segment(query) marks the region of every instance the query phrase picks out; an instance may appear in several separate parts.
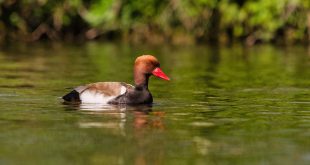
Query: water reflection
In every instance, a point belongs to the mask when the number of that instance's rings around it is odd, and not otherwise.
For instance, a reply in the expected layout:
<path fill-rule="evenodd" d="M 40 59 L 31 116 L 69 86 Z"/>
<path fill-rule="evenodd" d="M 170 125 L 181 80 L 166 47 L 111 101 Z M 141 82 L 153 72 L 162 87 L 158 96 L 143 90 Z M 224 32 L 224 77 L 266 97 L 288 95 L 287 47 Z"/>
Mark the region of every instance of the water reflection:
<path fill-rule="evenodd" d="M 130 105 L 121 104 L 119 105 L 101 104 L 83 103 L 84 104 L 76 103 L 63 103 L 65 110 L 71 111 L 72 110 L 80 111 L 85 112 L 101 113 L 116 112 L 134 111 L 139 111 L 147 113 L 152 112 L 152 109 L 153 105 L 134 105 L 136 106 Z"/>
<path fill-rule="evenodd" d="M 65 106 L 65 110 L 75 113 L 79 113 L 88 116 L 84 118 L 80 118 L 77 122 L 80 129 L 87 129 L 108 132 L 109 136 L 112 134 L 124 139 L 123 146 L 117 149 L 119 153 L 117 154 L 116 159 L 121 162 L 127 162 L 129 158 L 135 165 L 144 165 L 151 161 L 155 164 L 162 164 L 165 156 L 165 148 L 163 144 L 164 142 L 161 135 L 166 133 L 165 128 L 164 120 L 166 112 L 157 110 L 153 111 L 153 105 L 141 105 L 137 106 L 119 105 L 83 104 L 70 104 Z M 106 157 L 102 155 L 103 158 Z"/>
<path fill-rule="evenodd" d="M 76 111 L 83 114 L 102 115 L 109 118 L 111 120 L 106 120 L 98 122 L 99 121 L 87 121 L 89 122 L 81 121 L 79 123 L 80 128 L 89 128 L 100 127 L 110 129 L 118 129 L 122 132 L 125 127 L 126 123 L 132 125 L 135 130 L 141 130 L 146 128 L 163 129 L 165 128 L 162 120 L 165 116 L 165 112 L 161 111 L 152 112 L 152 105 L 140 105 L 136 106 L 122 105 L 117 105 L 95 104 L 65 104 L 65 111 Z M 127 118 L 132 118 L 132 123 L 127 123 Z"/>

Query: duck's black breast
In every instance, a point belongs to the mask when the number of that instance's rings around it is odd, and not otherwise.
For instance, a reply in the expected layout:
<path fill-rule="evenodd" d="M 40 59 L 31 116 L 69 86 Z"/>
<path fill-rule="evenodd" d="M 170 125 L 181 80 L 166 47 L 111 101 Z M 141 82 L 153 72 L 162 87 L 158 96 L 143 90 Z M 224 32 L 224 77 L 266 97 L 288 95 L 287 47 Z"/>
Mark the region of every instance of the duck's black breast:
<path fill-rule="evenodd" d="M 153 99 L 152 95 L 148 89 L 144 88 L 140 89 L 141 88 L 135 88 L 131 90 L 128 90 L 125 94 L 118 97 L 114 99 L 109 102 L 111 104 L 149 104 L 153 103 Z"/>

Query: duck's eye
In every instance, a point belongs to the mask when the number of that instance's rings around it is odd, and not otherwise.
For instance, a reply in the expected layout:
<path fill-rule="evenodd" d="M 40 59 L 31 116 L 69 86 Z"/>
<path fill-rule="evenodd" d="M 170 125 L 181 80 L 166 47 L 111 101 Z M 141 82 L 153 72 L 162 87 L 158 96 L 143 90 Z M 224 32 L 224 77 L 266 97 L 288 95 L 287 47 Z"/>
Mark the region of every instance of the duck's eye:
<path fill-rule="evenodd" d="M 152 62 L 152 65 L 155 67 L 160 67 L 160 64 L 157 62 Z"/>

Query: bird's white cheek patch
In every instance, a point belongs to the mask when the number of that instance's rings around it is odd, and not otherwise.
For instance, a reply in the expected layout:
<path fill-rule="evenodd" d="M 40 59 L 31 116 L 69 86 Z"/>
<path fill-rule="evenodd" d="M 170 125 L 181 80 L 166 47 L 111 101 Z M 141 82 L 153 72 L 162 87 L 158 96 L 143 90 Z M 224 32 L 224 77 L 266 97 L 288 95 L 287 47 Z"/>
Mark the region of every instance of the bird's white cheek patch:
<path fill-rule="evenodd" d="M 88 91 L 84 91 L 81 95 L 80 93 L 80 99 L 82 103 L 97 103 L 106 104 L 111 100 L 116 97 L 114 96 L 106 96 L 100 93 L 92 92 Z"/>

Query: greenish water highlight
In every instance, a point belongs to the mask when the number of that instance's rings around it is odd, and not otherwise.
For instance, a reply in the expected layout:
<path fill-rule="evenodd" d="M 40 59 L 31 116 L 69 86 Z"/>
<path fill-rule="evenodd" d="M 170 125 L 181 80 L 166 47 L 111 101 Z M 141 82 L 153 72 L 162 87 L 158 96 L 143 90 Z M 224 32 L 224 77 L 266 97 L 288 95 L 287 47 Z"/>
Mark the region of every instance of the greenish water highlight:
<path fill-rule="evenodd" d="M 145 46 L 139 47 L 105 43 L 89 43 L 84 45 L 39 44 L 31 45 L 16 45 L 4 48 L 0 52 L 0 164 L 135 164 L 139 165 L 146 164 L 272 164 L 309 164 L 310 158 L 310 55 L 308 48 L 299 46 L 283 48 L 265 45 L 245 48 L 239 46 L 225 47 L 194 46 L 180 47 L 149 47 Z M 132 83 L 132 71 L 134 59 L 140 54 L 152 54 L 158 57 L 164 72 L 171 78 L 170 82 L 163 81 L 154 77 L 150 79 L 150 89 L 154 98 L 154 106 L 65 105 L 58 99 L 73 87 L 87 83 L 101 81 L 120 81 Z"/>

